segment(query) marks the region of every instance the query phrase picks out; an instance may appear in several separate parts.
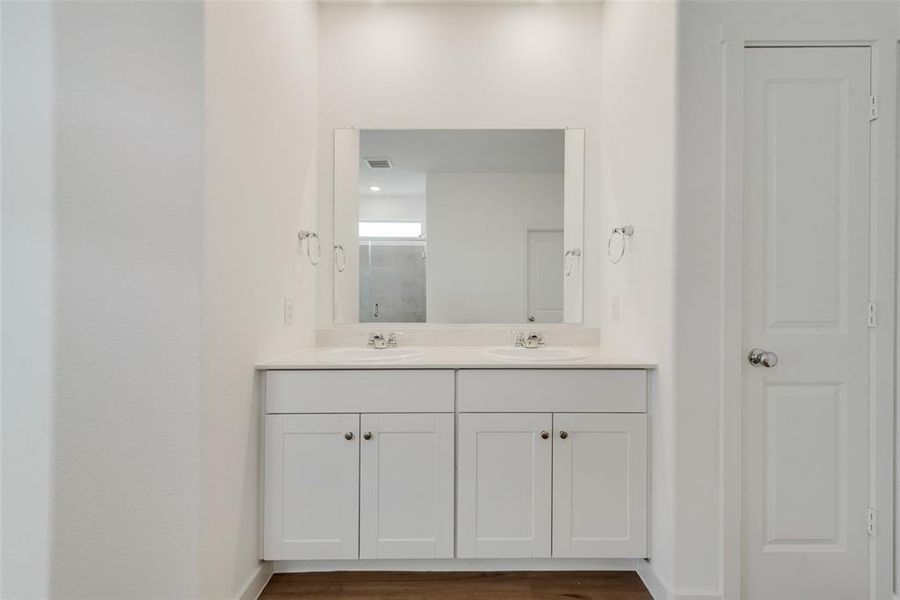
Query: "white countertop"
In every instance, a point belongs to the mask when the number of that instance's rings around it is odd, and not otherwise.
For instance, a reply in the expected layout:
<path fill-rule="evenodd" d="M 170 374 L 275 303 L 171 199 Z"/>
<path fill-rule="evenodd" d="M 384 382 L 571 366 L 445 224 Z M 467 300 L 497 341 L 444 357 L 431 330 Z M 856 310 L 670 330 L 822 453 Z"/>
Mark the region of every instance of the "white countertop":
<path fill-rule="evenodd" d="M 529 361 L 501 358 L 485 355 L 483 346 L 416 346 L 423 353 L 411 358 L 381 362 L 337 361 L 327 354 L 336 347 L 317 347 L 258 363 L 255 367 L 260 370 L 341 369 L 486 369 L 495 368 L 512 369 L 516 368 L 535 369 L 651 369 L 657 367 L 654 363 L 600 346 L 566 346 L 587 353 L 587 357 L 573 360 Z"/>

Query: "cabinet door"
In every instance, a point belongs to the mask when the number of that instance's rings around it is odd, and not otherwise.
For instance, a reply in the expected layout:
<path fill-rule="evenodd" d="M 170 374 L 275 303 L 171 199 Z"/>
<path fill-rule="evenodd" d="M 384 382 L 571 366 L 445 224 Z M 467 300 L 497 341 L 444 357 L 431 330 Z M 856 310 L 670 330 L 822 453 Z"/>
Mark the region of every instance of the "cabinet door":
<path fill-rule="evenodd" d="M 614 558 L 645 557 L 647 553 L 647 427 L 645 414 L 555 414 L 553 453 L 553 557 Z"/>
<path fill-rule="evenodd" d="M 457 556 L 463 558 L 502 558 L 549 557 L 551 548 L 551 459 L 552 441 L 548 438 L 552 428 L 552 415 L 543 413 L 531 414 L 512 413 L 496 414 L 479 414 L 463 413 L 458 415 L 458 523 Z M 547 439 L 542 438 L 543 431 L 547 433 Z"/>
<path fill-rule="evenodd" d="M 359 459 L 359 414 L 338 415 L 266 415 L 265 496 L 264 560 L 303 559 L 356 559 L 358 555 Z"/>
<path fill-rule="evenodd" d="M 454 416 L 450 414 L 362 414 L 361 421 L 360 557 L 366 559 L 390 559 L 453 558 L 454 450 Z"/>

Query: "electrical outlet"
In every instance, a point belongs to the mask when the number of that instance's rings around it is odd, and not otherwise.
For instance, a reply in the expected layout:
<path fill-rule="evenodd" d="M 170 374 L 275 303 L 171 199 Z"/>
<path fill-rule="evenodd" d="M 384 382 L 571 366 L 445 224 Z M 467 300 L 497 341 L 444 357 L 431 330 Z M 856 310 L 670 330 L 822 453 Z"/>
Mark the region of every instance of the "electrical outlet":
<path fill-rule="evenodd" d="M 610 317 L 611 321 L 616 322 L 620 321 L 620 296 L 616 295 L 611 297 L 610 310 Z"/>
<path fill-rule="evenodd" d="M 292 325 L 294 318 L 294 301 L 293 297 L 289 296 L 285 296 L 283 303 L 283 317 L 284 325 Z"/>

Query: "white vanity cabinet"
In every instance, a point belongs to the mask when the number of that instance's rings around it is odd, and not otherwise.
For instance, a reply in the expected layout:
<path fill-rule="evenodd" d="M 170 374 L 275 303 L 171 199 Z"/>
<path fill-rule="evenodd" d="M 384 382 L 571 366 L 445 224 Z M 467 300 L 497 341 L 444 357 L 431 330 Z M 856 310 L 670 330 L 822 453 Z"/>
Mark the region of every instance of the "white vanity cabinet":
<path fill-rule="evenodd" d="M 265 377 L 262 557 L 267 560 L 502 558 L 635 558 L 647 556 L 647 371 L 640 369 L 396 369 L 272 370 Z"/>
<path fill-rule="evenodd" d="M 647 459 L 646 372 L 638 370 L 605 371 L 535 370 L 462 370 L 457 376 L 458 430 L 458 470 L 457 546 L 459 558 L 535 557 L 572 558 L 638 558 L 647 556 Z"/>
<path fill-rule="evenodd" d="M 370 559 L 431 558 L 453 558 L 454 499 L 454 414 L 363 414 L 360 465 L 360 558 Z"/>
<path fill-rule="evenodd" d="M 264 463 L 263 560 L 318 559 L 409 559 L 453 557 L 454 497 L 453 371 L 285 371 L 266 374 L 265 456 Z"/>
<path fill-rule="evenodd" d="M 265 539 L 263 557 L 275 559 L 286 558 L 328 559 L 339 558 L 358 558 L 359 475 L 359 414 L 280 414 L 265 416 Z"/>
<path fill-rule="evenodd" d="M 552 414 L 489 413 L 483 414 L 463 413 L 458 416 L 458 522 L 457 553 L 460 558 L 546 558 L 551 556 Z"/>

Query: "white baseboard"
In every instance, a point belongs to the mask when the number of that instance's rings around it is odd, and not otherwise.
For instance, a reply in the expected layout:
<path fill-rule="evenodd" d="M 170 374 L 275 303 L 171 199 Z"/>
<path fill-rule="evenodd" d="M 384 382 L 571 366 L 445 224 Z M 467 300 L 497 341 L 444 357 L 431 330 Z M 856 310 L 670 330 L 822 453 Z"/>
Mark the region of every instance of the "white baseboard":
<path fill-rule="evenodd" d="M 632 571 L 636 570 L 636 560 L 632 559 L 425 559 L 423 560 L 324 560 L 302 561 L 276 561 L 274 569 L 274 573 L 305 572 L 352 571 L 477 571 L 572 570 L 603 570 Z"/>
<path fill-rule="evenodd" d="M 655 600 L 673 600 L 675 596 L 672 591 L 657 574 L 650 562 L 643 560 L 638 560 L 636 567 L 636 571 L 646 587 Z"/>
<path fill-rule="evenodd" d="M 263 590 L 273 574 L 274 563 L 270 562 L 262 562 L 254 574 L 249 579 L 239 597 L 239 600 L 257 600 Z"/>
<path fill-rule="evenodd" d="M 635 569 L 649 591 L 655 600 L 722 600 L 722 596 L 719 592 L 703 591 L 676 591 L 662 578 L 658 574 L 653 567 L 652 563 L 642 560 L 638 560 Z"/>

